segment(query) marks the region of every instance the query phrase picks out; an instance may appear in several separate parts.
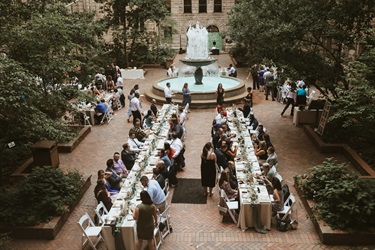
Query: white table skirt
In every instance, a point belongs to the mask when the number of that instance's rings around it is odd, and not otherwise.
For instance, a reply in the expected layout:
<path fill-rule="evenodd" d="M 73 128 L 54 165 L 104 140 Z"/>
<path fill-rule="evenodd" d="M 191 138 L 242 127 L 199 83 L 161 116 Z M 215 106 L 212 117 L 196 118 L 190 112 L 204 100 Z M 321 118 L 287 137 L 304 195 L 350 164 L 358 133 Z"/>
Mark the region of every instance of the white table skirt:
<path fill-rule="evenodd" d="M 121 69 L 122 78 L 125 79 L 144 79 L 144 73 L 143 69 Z"/>

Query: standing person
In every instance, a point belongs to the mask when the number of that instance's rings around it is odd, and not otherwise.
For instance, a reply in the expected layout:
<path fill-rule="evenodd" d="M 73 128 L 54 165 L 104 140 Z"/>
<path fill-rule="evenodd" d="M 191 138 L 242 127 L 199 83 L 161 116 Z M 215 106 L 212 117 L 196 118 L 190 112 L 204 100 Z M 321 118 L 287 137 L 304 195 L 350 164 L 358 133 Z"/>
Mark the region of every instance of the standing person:
<path fill-rule="evenodd" d="M 133 89 L 135 88 L 131 89 L 129 95 L 128 93 L 129 107 L 127 112 L 128 116 L 128 120 L 127 118 L 128 123 L 130 123 L 130 119 L 132 115 L 131 106 L 131 100 L 134 98 L 135 94 L 135 89 Z"/>
<path fill-rule="evenodd" d="M 107 79 L 105 83 L 105 90 L 110 92 L 110 91 L 114 89 L 114 81 L 112 80 L 112 76 L 107 76 Z"/>
<path fill-rule="evenodd" d="M 152 99 L 152 102 L 150 106 L 150 109 L 153 113 L 156 118 L 158 114 L 158 110 L 156 106 L 156 100 L 154 99 Z"/>
<path fill-rule="evenodd" d="M 213 151 L 213 147 L 211 143 L 212 142 L 207 142 L 203 148 L 203 150 L 201 156 L 201 182 L 204 189 L 204 194 L 206 197 L 207 193 L 210 197 L 214 194 L 213 193 L 212 191 L 215 186 L 216 180 L 216 156 L 214 152 Z M 209 189 L 209 194 L 207 189 L 207 188 Z"/>
<path fill-rule="evenodd" d="M 182 100 L 182 105 L 185 106 L 186 106 L 188 103 L 190 107 L 191 101 L 191 95 L 190 91 L 188 87 L 188 83 L 184 83 L 182 90 L 183 99 Z"/>
<path fill-rule="evenodd" d="M 141 250 L 142 246 L 143 240 L 147 240 L 148 248 L 151 249 L 155 249 L 153 238 L 154 233 L 154 229 L 158 224 L 157 210 L 148 192 L 146 191 L 141 191 L 140 196 L 142 203 L 137 206 L 134 212 L 133 216 L 137 223 L 137 230 L 138 240 L 136 243 L 136 249 Z"/>
<path fill-rule="evenodd" d="M 253 88 L 254 90 L 257 89 L 259 90 L 259 86 L 258 75 L 257 69 L 258 65 L 256 64 L 255 64 L 249 68 L 249 73 L 247 77 L 246 78 L 247 81 L 249 77 L 252 76 L 253 84 Z"/>
<path fill-rule="evenodd" d="M 274 83 L 275 77 L 273 73 L 274 73 L 273 69 L 269 70 L 271 71 L 266 70 L 268 71 L 262 76 L 264 76 L 264 80 L 266 87 L 266 100 L 268 100 L 268 97 L 270 93 L 271 95 L 272 101 L 275 101 L 274 90 Z"/>
<path fill-rule="evenodd" d="M 285 112 L 288 108 L 292 104 L 291 111 L 290 115 L 293 116 L 294 114 L 294 105 L 295 107 L 294 101 L 296 97 L 296 84 L 294 83 L 292 83 L 287 92 L 286 96 L 287 100 L 287 104 L 286 105 L 281 113 L 281 116 L 283 116 Z"/>
<path fill-rule="evenodd" d="M 117 75 L 117 79 L 116 84 L 117 88 L 119 88 L 123 89 L 123 77 L 122 79 L 121 74 L 118 73 Z"/>
<path fill-rule="evenodd" d="M 216 101 L 217 105 L 222 105 L 224 103 L 225 91 L 223 88 L 222 83 L 219 83 L 217 88 L 216 95 Z"/>
<path fill-rule="evenodd" d="M 237 77 L 237 72 L 235 68 L 234 68 L 232 64 L 230 64 L 228 68 L 229 74 L 229 76 L 233 77 Z"/>
<path fill-rule="evenodd" d="M 130 107 L 133 117 L 133 125 L 137 124 L 136 123 L 136 122 L 138 118 L 140 122 L 142 119 L 142 111 L 141 109 L 139 97 L 140 97 L 139 93 L 135 93 L 135 95 L 132 99 L 130 103 Z"/>
<path fill-rule="evenodd" d="M 264 92 L 264 79 L 263 74 L 264 76 L 265 71 L 263 66 L 261 66 L 258 72 L 258 80 L 260 88 L 259 87 L 260 91 L 260 92 Z"/>
<path fill-rule="evenodd" d="M 306 97 L 307 92 L 306 91 L 306 86 L 304 85 L 299 85 L 301 86 L 297 89 L 296 106 L 299 106 L 299 109 L 302 110 L 303 110 L 306 105 L 307 98 Z"/>
<path fill-rule="evenodd" d="M 161 188 L 159 184 L 156 180 L 149 180 L 147 176 L 142 176 L 140 180 L 141 184 L 146 188 L 147 188 L 147 192 L 150 196 L 152 201 L 155 205 L 158 210 L 159 208 L 159 212 L 161 213 L 165 211 L 166 205 L 166 197 L 163 190 Z"/>
<path fill-rule="evenodd" d="M 168 68 L 167 72 L 167 76 L 169 77 L 173 77 L 173 66 L 172 65 Z"/>
<path fill-rule="evenodd" d="M 253 96 L 252 89 L 251 87 L 247 87 L 247 94 L 245 98 L 244 98 L 246 103 L 251 107 L 253 106 L 252 98 Z M 247 117 L 248 113 L 247 115 L 244 117 Z"/>
<path fill-rule="evenodd" d="M 172 92 L 170 88 L 170 83 L 168 82 L 167 81 L 166 86 L 164 89 L 165 98 L 168 105 L 169 104 L 172 102 Z"/>

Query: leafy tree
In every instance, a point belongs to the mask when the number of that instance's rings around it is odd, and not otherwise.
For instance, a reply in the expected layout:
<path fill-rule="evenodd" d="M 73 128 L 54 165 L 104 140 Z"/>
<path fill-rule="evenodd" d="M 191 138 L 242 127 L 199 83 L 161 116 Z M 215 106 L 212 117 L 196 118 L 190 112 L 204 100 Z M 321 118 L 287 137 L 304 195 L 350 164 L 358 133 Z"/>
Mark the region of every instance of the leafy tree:
<path fill-rule="evenodd" d="M 328 90 L 336 97 L 335 87 L 341 85 L 345 89 L 349 89 L 349 82 L 346 81 L 344 68 L 347 58 L 348 51 L 354 49 L 357 42 L 367 35 L 367 31 L 371 26 L 371 21 L 374 16 L 374 1 L 366 0 L 360 2 L 353 0 L 320 1 L 298 0 L 288 0 L 284 1 L 270 0 L 261 1 L 249 0 L 243 0 L 234 6 L 229 18 L 230 31 L 229 36 L 236 40 L 243 51 L 244 58 L 250 65 L 261 62 L 265 59 L 272 60 L 279 66 L 286 66 L 304 77 L 309 84 L 313 84 L 324 94 L 328 94 Z"/>
<path fill-rule="evenodd" d="M 82 72 L 90 63 L 90 54 L 97 54 L 97 49 L 100 48 L 96 38 L 100 28 L 92 24 L 93 18 L 93 13 L 69 13 L 66 7 L 61 4 L 55 4 L 51 5 L 46 1 L 41 1 L 40 5 L 34 4 L 34 12 L 29 12 L 30 18 L 16 25 L 8 25 L 7 31 L 2 39 L 2 44 L 3 50 L 8 56 L 8 57 L 20 62 L 21 66 L 28 69 L 32 74 L 41 78 L 45 87 L 49 84 L 61 83 L 67 76 L 67 74 L 80 76 L 83 79 L 82 73 L 86 75 L 91 74 L 88 72 Z M 20 4 L 20 9 L 25 4 Z"/>
<path fill-rule="evenodd" d="M 112 1 L 96 0 L 98 2 L 103 3 L 103 10 L 107 15 L 101 20 L 112 33 L 113 39 L 113 49 L 118 65 L 128 67 L 135 60 L 139 60 L 134 55 L 137 49 L 144 44 L 148 46 L 153 42 L 156 46 L 158 51 L 160 40 L 160 35 L 159 31 L 165 22 L 166 18 L 169 14 L 165 1 L 159 0 L 154 1 L 142 0 L 116 0 Z M 146 25 L 153 22 L 156 23 L 157 28 L 155 32 L 149 32 Z M 158 39 L 152 39 L 152 37 L 156 37 Z"/>

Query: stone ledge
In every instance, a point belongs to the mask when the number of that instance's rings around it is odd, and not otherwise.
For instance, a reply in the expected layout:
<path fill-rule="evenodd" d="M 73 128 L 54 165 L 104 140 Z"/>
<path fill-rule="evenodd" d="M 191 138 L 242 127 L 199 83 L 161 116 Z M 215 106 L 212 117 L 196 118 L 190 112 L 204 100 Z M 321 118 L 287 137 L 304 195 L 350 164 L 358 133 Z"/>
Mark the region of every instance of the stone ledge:
<path fill-rule="evenodd" d="M 334 153 L 336 152 L 343 153 L 349 161 L 350 161 L 360 174 L 367 176 L 375 177 L 375 172 L 355 151 L 346 144 L 331 144 L 323 142 L 319 135 L 317 134 L 311 126 L 306 125 L 303 127 L 304 131 L 311 140 L 317 149 L 322 153 Z"/>
<path fill-rule="evenodd" d="M 91 131 L 91 126 L 87 125 L 86 126 L 82 126 L 82 128 L 77 136 L 69 142 L 67 143 L 59 143 L 57 144 L 59 153 L 71 153 Z"/>
<path fill-rule="evenodd" d="M 330 245 L 370 245 L 375 244 L 375 233 L 366 232 L 350 233 L 346 231 L 340 230 L 334 230 L 329 226 L 322 221 L 311 220 L 313 223 L 320 240 L 323 244 Z M 294 185 L 299 196 L 307 212 L 310 217 L 314 215 L 312 208 L 315 203 L 314 202 L 303 197 L 302 192 L 298 186 L 297 180 L 298 179 L 294 178 Z"/>
<path fill-rule="evenodd" d="M 0 225 L 0 233 L 10 233 L 10 236 L 14 238 L 25 239 L 44 239 L 51 240 L 55 238 L 61 230 L 65 223 L 80 201 L 85 193 L 91 185 L 91 175 L 87 176 L 84 176 L 85 182 L 76 201 L 67 209 L 70 211 L 61 216 L 57 217 L 53 217 L 50 222 L 44 223 L 40 223 L 39 225 L 27 227 L 18 226 L 14 227 L 12 226 Z"/>

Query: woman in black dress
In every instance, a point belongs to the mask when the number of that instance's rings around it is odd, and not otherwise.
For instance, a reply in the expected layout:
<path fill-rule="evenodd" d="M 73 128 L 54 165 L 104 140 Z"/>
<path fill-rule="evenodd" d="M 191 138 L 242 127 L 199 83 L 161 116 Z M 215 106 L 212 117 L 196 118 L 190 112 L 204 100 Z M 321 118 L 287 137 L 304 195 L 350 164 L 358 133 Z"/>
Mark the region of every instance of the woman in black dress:
<path fill-rule="evenodd" d="M 222 83 L 219 83 L 217 88 L 216 95 L 217 100 L 215 101 L 217 101 L 217 105 L 222 105 L 224 102 L 225 90 L 223 88 Z"/>
<path fill-rule="evenodd" d="M 98 179 L 97 184 L 94 190 L 94 194 L 99 204 L 102 201 L 108 212 L 111 209 L 112 205 L 112 201 L 110 197 L 109 193 L 106 188 L 104 179 Z"/>
<path fill-rule="evenodd" d="M 211 142 L 209 142 L 204 145 L 203 151 L 201 155 L 201 182 L 204 189 L 204 195 L 205 195 L 209 194 L 210 198 L 213 194 L 212 190 L 215 186 L 216 180 L 216 156 L 214 152 L 213 151 L 213 146 Z M 209 192 L 208 194 L 208 190 L 209 188 Z"/>

